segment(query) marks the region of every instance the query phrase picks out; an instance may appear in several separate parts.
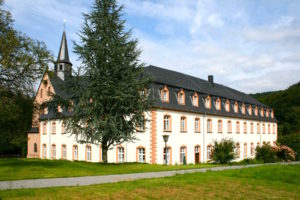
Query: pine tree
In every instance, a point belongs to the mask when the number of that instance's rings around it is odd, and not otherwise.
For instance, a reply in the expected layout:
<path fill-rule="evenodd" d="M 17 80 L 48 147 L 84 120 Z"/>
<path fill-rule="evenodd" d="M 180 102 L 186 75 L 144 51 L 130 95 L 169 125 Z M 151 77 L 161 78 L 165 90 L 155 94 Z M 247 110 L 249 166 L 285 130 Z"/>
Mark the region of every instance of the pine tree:
<path fill-rule="evenodd" d="M 92 9 L 89 14 L 84 14 L 84 22 L 80 36 L 80 42 L 75 44 L 75 51 L 83 65 L 83 74 L 79 77 L 74 77 L 68 80 L 71 84 L 74 105 L 72 117 L 66 120 L 67 129 L 76 135 L 77 140 L 82 143 L 88 143 L 101 144 L 102 150 L 102 159 L 105 164 L 107 161 L 107 153 L 109 148 L 126 141 L 131 141 L 135 140 L 134 132 L 138 125 L 145 122 L 144 115 L 145 111 L 149 110 L 151 103 L 147 95 L 142 95 L 141 91 L 144 91 L 149 82 L 148 78 L 142 75 L 144 64 L 139 61 L 139 56 L 141 52 L 137 47 L 138 41 L 131 38 L 131 31 L 126 31 L 122 12 L 123 6 L 118 6 L 116 0 L 95 0 Z"/>

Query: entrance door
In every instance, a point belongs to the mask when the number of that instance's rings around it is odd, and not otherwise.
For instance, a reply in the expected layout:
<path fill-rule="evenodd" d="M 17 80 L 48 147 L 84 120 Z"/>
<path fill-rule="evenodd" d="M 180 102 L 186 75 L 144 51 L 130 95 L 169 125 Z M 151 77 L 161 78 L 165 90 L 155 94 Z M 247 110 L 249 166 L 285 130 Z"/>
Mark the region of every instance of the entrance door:
<path fill-rule="evenodd" d="M 199 146 L 196 146 L 195 149 L 195 164 L 199 164 L 200 162 L 200 152 L 199 148 L 200 150 Z"/>

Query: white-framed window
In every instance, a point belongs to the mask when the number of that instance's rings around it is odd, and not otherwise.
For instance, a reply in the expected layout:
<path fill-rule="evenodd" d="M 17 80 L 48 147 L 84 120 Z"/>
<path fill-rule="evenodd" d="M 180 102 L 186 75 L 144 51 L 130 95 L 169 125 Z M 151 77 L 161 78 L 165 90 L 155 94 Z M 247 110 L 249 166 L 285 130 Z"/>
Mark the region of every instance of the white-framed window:
<path fill-rule="evenodd" d="M 86 146 L 86 159 L 87 161 L 91 161 L 91 152 L 92 154 L 91 150 L 91 146 Z"/>
<path fill-rule="evenodd" d="M 184 163 L 184 159 L 186 159 L 186 147 L 180 147 L 180 163 L 183 164 Z"/>
<path fill-rule="evenodd" d="M 172 164 L 170 162 L 171 154 L 170 156 L 171 152 L 171 150 L 168 146 L 168 148 L 164 148 L 163 151 L 163 155 L 164 165 L 167 161 L 168 164 Z"/>
<path fill-rule="evenodd" d="M 192 98 L 193 99 L 192 102 L 193 102 L 193 106 L 198 107 L 198 95 L 195 93 Z"/>
<path fill-rule="evenodd" d="M 257 123 L 257 134 L 260 134 L 260 123 Z"/>
<path fill-rule="evenodd" d="M 211 100 L 209 96 L 205 99 L 205 106 L 208 110 L 209 109 L 211 108 Z"/>
<path fill-rule="evenodd" d="M 255 152 L 254 145 L 254 143 L 251 143 L 250 149 L 250 153 L 252 157 L 253 156 Z"/>
<path fill-rule="evenodd" d="M 138 162 L 141 163 L 145 163 L 146 159 L 145 161 L 145 148 L 138 148 Z"/>
<path fill-rule="evenodd" d="M 125 160 L 124 148 L 122 147 L 118 147 L 118 163 L 123 163 Z"/>
<path fill-rule="evenodd" d="M 236 133 L 239 134 L 240 132 L 240 124 L 238 120 L 236 123 Z"/>
<path fill-rule="evenodd" d="M 240 158 L 240 145 L 238 142 L 236 145 L 236 157 L 239 158 Z"/>
<path fill-rule="evenodd" d="M 254 132 L 254 125 L 251 121 L 250 128 L 250 133 L 253 134 Z"/>
<path fill-rule="evenodd" d="M 222 133 L 223 131 L 222 124 L 222 120 L 218 120 L 218 133 Z"/>
<path fill-rule="evenodd" d="M 195 118 L 194 124 L 195 128 L 194 127 L 195 132 L 200 132 L 200 119 L 199 118 Z"/>
<path fill-rule="evenodd" d="M 244 143 L 243 153 L 243 157 L 246 158 L 247 156 L 247 143 Z"/>
<path fill-rule="evenodd" d="M 47 133 L 47 123 L 45 122 L 43 122 L 43 134 L 46 135 Z"/>
<path fill-rule="evenodd" d="M 62 145 L 62 159 L 66 159 L 66 154 L 67 148 L 66 150 L 66 145 Z"/>
<path fill-rule="evenodd" d="M 216 108 L 217 110 L 221 110 L 221 103 L 220 99 L 217 99 L 216 102 Z"/>
<path fill-rule="evenodd" d="M 228 121 L 227 126 L 227 131 L 228 133 L 232 133 L 232 122 L 230 121 Z"/>
<path fill-rule="evenodd" d="M 47 145 L 45 144 L 43 144 L 43 158 L 46 158 L 47 156 Z"/>
<path fill-rule="evenodd" d="M 52 122 L 52 134 L 56 134 L 56 123 L 54 122 Z"/>
<path fill-rule="evenodd" d="M 247 134 L 247 122 L 244 122 L 244 128 L 243 126 L 244 132 L 244 134 Z"/>
<path fill-rule="evenodd" d="M 208 133 L 212 133 L 212 121 L 213 120 L 209 119 L 207 121 L 207 131 Z"/>
<path fill-rule="evenodd" d="M 181 132 L 185 132 L 186 130 L 186 117 L 181 117 L 180 122 L 180 130 Z"/>
<path fill-rule="evenodd" d="M 73 158 L 74 160 L 78 160 L 78 146 L 76 145 L 77 146 L 73 146 Z"/>
<path fill-rule="evenodd" d="M 234 112 L 237 113 L 238 113 L 238 104 L 239 103 L 235 102 L 234 107 Z"/>
<path fill-rule="evenodd" d="M 209 161 L 212 157 L 212 147 L 213 146 L 209 145 L 207 147 L 207 158 Z"/>
<path fill-rule="evenodd" d="M 230 112 L 230 102 L 231 101 L 227 100 L 225 106 L 225 110 L 228 112 Z"/>
<path fill-rule="evenodd" d="M 184 101 L 185 96 L 183 92 L 184 91 L 182 91 L 178 93 L 178 103 L 181 104 L 185 104 L 185 99 Z"/>
<path fill-rule="evenodd" d="M 164 131 L 171 131 L 171 116 L 167 115 L 165 115 L 164 118 Z"/>

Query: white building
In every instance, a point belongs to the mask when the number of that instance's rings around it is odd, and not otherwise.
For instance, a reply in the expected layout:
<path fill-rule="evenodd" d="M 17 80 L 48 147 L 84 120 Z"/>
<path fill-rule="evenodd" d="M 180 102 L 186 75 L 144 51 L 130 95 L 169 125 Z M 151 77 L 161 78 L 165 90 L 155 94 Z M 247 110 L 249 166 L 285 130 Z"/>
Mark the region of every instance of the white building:
<path fill-rule="evenodd" d="M 148 65 L 145 69 L 146 74 L 152 77 L 153 83 L 148 87 L 155 100 L 154 107 L 144 115 L 149 120 L 145 125 L 144 129 L 136 132 L 137 139 L 135 142 L 118 144 L 112 149 L 108 151 L 108 162 L 141 162 L 162 164 L 166 162 L 165 145 L 162 135 L 170 135 L 167 144 L 167 164 L 181 164 L 185 156 L 187 163 L 208 162 L 212 144 L 225 138 L 234 140 L 237 145 L 237 160 L 254 157 L 254 150 L 256 146 L 265 143 L 273 144 L 277 139 L 277 123 L 272 109 L 243 93 L 213 82 L 213 77 L 209 76 L 207 81 L 176 72 Z M 65 133 L 62 121 L 53 117 L 46 109 L 34 115 L 33 129 L 28 133 L 28 157 L 35 157 L 51 159 L 84 160 L 92 162 L 101 162 L 101 146 L 92 144 L 81 144 L 77 143 L 74 136 L 69 133 Z M 68 53 L 66 36 L 64 32 L 54 72 L 45 74 L 38 89 L 35 102 L 39 104 L 50 100 L 49 92 L 65 96 L 58 86 L 63 83 L 65 76 L 70 75 L 71 64 Z M 68 112 L 66 109 L 61 112 Z"/>

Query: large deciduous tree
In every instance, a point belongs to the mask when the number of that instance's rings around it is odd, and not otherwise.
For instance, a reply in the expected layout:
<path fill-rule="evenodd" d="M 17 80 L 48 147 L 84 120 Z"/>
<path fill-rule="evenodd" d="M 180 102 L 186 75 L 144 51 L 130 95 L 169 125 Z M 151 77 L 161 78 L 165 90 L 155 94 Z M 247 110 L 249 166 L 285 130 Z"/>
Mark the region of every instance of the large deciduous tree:
<path fill-rule="evenodd" d="M 149 82 L 148 77 L 143 77 L 142 72 L 144 64 L 139 61 L 139 56 L 141 52 L 137 47 L 138 41 L 131 38 L 131 31 L 126 31 L 122 12 L 123 6 L 119 6 L 115 0 L 95 0 L 91 10 L 88 14 L 84 14 L 84 22 L 80 34 L 80 42 L 75 44 L 75 53 L 77 53 L 82 63 L 83 75 L 80 77 L 74 77 L 67 80 L 74 98 L 74 105 L 72 117 L 66 120 L 67 125 L 67 129 L 77 136 L 77 140 L 83 143 L 88 143 L 101 144 L 102 148 L 102 159 L 104 163 L 107 162 L 107 150 L 117 144 L 135 139 L 134 133 L 137 126 L 145 122 L 144 116 L 144 112 L 149 110 L 152 101 L 146 96 L 141 93 L 147 86 Z"/>

